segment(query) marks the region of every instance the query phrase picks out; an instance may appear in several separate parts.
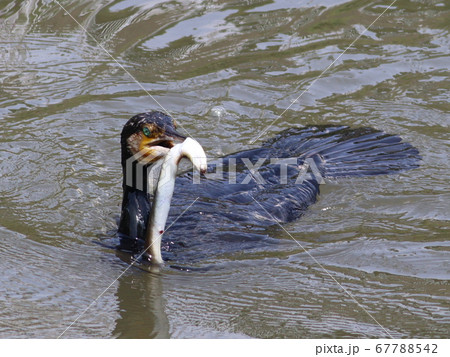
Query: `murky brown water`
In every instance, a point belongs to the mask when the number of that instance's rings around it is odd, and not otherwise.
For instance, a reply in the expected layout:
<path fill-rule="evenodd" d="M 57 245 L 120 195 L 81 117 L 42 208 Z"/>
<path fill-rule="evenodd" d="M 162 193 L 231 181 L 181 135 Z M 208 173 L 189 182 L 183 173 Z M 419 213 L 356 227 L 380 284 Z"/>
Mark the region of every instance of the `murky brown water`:
<path fill-rule="evenodd" d="M 93 37 L 86 34 L 53 0 L 3 1 L 0 5 L 0 325 L 0 337 L 57 337 L 94 301 L 88 310 L 66 331 L 63 337 L 388 337 L 384 329 L 394 337 L 448 337 L 450 326 L 449 283 L 450 271 L 448 163 L 449 91 L 449 5 L 443 1 L 398 1 L 263 135 L 263 140 L 286 128 L 311 124 L 340 124 L 372 127 L 400 135 L 422 151 L 423 166 L 397 175 L 341 180 L 322 186 L 320 200 L 299 220 L 284 226 L 362 306 L 358 306 L 283 230 L 274 228 L 270 235 L 280 241 L 278 248 L 254 254 L 209 254 L 215 247 L 205 247 L 206 258 L 195 265 L 201 271 L 185 272 L 167 268 L 157 275 L 132 268 L 115 281 L 127 266 L 126 258 L 95 243 L 115 230 L 121 198 L 121 180 L 119 134 L 126 119 L 137 113 L 160 107 L 100 48 L 99 43 L 202 144 L 210 157 L 252 147 L 249 142 L 290 105 L 391 2 L 325 0 L 313 1 L 90 1 L 74 0 L 61 2 Z M 223 107 L 226 112 L 218 117 L 216 107 Z M 364 310 L 376 318 L 382 329 Z"/>

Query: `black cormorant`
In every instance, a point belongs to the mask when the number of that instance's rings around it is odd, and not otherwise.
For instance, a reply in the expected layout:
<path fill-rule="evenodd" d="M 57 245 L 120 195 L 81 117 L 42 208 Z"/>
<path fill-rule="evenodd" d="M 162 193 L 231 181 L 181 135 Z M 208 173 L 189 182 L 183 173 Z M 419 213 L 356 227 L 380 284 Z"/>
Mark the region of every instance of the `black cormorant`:
<path fill-rule="evenodd" d="M 197 184 L 195 174 L 189 171 L 177 177 L 169 222 L 174 225 L 168 235 L 175 236 L 181 246 L 195 245 L 195 241 L 214 243 L 223 247 L 230 242 L 239 242 L 239 250 L 257 245 L 262 230 L 268 226 L 291 221 L 301 216 L 309 206 L 316 201 L 322 179 L 342 177 L 388 174 L 417 167 L 420 159 L 418 150 L 398 137 L 367 127 L 353 129 L 346 126 L 309 126 L 302 128 L 291 128 L 264 142 L 260 148 L 247 150 L 229 155 L 209 165 L 206 175 Z M 123 201 L 118 233 L 121 240 L 119 248 L 136 252 L 148 250 L 146 257 L 154 263 L 163 263 L 160 246 L 167 215 L 159 210 L 169 211 L 172 192 L 160 192 L 158 200 L 158 186 L 162 187 L 160 173 L 167 169 L 163 163 L 173 151 L 173 163 L 177 164 L 182 156 L 198 156 L 191 159 L 198 170 L 205 172 L 206 158 L 199 144 L 177 133 L 174 121 L 166 114 L 155 111 L 133 116 L 124 126 L 121 136 L 123 179 Z M 170 240 L 162 246 L 170 255 Z M 256 234 L 244 234 L 250 230 Z M 180 215 L 189 206 L 188 211 Z"/>

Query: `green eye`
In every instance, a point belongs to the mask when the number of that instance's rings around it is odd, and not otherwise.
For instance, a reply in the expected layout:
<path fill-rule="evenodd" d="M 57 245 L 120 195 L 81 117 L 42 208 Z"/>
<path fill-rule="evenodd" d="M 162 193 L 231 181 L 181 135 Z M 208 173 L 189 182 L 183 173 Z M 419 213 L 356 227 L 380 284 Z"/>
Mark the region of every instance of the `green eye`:
<path fill-rule="evenodd" d="M 148 137 L 150 137 L 151 133 L 150 129 L 146 127 L 144 127 L 143 130 L 144 135 Z"/>

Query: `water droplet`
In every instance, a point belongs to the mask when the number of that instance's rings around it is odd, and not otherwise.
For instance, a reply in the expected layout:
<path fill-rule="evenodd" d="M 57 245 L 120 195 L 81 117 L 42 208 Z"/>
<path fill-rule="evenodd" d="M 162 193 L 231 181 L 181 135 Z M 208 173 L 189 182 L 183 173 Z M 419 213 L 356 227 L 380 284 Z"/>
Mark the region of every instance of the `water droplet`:
<path fill-rule="evenodd" d="M 226 113 L 226 111 L 224 107 L 222 106 L 214 106 L 210 111 L 211 115 L 219 119 L 223 118 Z"/>

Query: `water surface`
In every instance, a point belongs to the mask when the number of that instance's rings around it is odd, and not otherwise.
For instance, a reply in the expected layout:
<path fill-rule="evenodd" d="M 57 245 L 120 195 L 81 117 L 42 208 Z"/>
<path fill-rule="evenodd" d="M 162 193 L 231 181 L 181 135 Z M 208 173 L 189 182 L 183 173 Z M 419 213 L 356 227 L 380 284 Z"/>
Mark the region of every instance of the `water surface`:
<path fill-rule="evenodd" d="M 450 274 L 448 163 L 449 91 L 449 5 L 441 1 L 397 1 L 367 31 L 367 27 L 386 9 L 390 2 L 330 0 L 310 1 L 143 1 L 135 0 L 95 1 L 70 0 L 61 2 L 79 25 L 53 0 L 15 0 L 0 4 L 0 271 L 0 337 L 57 338 L 93 302 L 92 306 L 62 335 L 67 338 L 158 337 L 253 337 L 260 338 L 389 337 L 448 337 L 450 322 L 448 278 Z M 157 274 L 134 268 L 127 270 L 129 257 L 97 244 L 115 231 L 121 203 L 120 130 L 129 117 L 140 112 L 160 108 L 155 99 L 174 116 L 182 128 L 202 144 L 210 158 L 253 147 L 283 129 L 313 124 L 368 126 L 401 136 L 420 150 L 423 160 L 419 169 L 390 176 L 342 179 L 322 185 L 319 201 L 300 219 L 283 227 L 321 264 L 322 268 L 283 230 L 274 226 L 268 233 L 277 243 L 252 252 L 217 253 L 214 245 L 204 247 L 203 256 L 191 264 L 188 272 L 167 267 Z M 188 253 L 179 248 L 171 263 L 185 266 Z M 290 105 L 290 109 L 254 143 L 250 143 Z M 342 53 L 357 37 L 361 37 L 341 57 Z M 342 287 L 358 301 L 358 306 Z M 315 80 L 334 61 L 329 70 Z"/>

